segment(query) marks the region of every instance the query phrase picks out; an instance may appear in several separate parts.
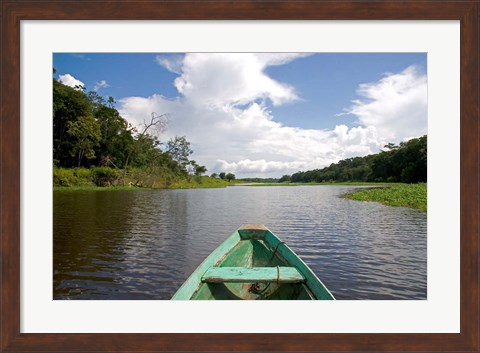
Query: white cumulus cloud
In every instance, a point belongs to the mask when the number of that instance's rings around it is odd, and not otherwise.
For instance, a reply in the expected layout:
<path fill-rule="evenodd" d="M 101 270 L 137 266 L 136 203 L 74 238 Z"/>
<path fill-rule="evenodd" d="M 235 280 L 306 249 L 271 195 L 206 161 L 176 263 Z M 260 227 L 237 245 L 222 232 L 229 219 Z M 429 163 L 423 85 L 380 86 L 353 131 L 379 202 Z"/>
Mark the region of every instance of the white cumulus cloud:
<path fill-rule="evenodd" d="M 400 73 L 392 74 L 388 74 L 378 82 L 360 84 L 357 93 L 363 98 L 353 102 L 353 104 L 345 111 L 356 116 L 360 124 L 364 126 L 373 126 L 377 131 L 378 136 L 389 142 L 398 142 L 407 137 L 416 137 L 427 133 L 427 79 L 426 75 L 419 72 L 419 69 L 414 66 L 410 66 Z"/>
<path fill-rule="evenodd" d="M 274 58 L 273 54 L 269 56 L 246 53 L 228 53 L 206 54 L 196 53 L 198 54 L 188 54 L 184 57 L 181 76 L 176 79 L 174 83 L 178 91 L 186 98 L 198 104 L 208 105 L 214 107 L 223 107 L 247 104 L 257 99 L 270 100 L 274 105 L 278 105 L 294 101 L 298 99 L 295 89 L 289 85 L 278 82 L 266 75 L 264 71 L 270 61 L 278 65 Z M 279 59 L 285 61 L 285 54 L 280 54 Z"/>
<path fill-rule="evenodd" d="M 183 65 L 183 61 L 184 55 L 178 54 L 173 56 L 171 55 L 167 56 L 163 55 L 157 55 L 155 59 L 157 63 L 165 68 L 169 71 L 177 74 L 181 74 L 182 67 Z"/>
<path fill-rule="evenodd" d="M 168 61 L 170 57 L 161 57 L 159 64 L 177 71 L 179 75 L 174 84 L 180 94 L 176 99 L 168 99 L 159 94 L 148 97 L 127 97 L 120 100 L 120 113 L 134 125 L 140 124 L 154 112 L 159 114 L 168 113 L 170 117 L 167 130 L 161 137 L 163 142 L 176 135 L 185 135 L 192 144 L 194 152 L 193 158 L 200 164 L 207 166 L 209 173 L 223 171 L 236 173 L 238 177 L 254 176 L 277 177 L 298 171 L 324 167 L 345 158 L 376 153 L 386 142 L 397 142 L 408 137 L 419 136 L 426 133 L 426 76 L 413 66 L 399 73 L 387 74 L 380 81 L 359 85 L 357 94 L 361 97 L 349 106 L 344 113 L 356 115 L 358 121 L 356 126 L 338 125 L 332 129 L 308 129 L 283 125 L 277 121 L 268 108 L 269 104 L 278 105 L 294 102 L 300 99 L 293 87 L 273 79 L 264 72 L 267 67 L 273 65 L 282 65 L 306 55 L 303 54 L 259 54 L 242 53 L 238 54 L 187 54 Z"/>
<path fill-rule="evenodd" d="M 95 83 L 93 90 L 93 91 L 97 92 L 98 90 L 111 86 L 105 81 L 107 80 L 100 80 L 100 81 Z"/>
<path fill-rule="evenodd" d="M 78 86 L 85 87 L 84 83 L 76 78 L 69 74 L 65 74 L 63 75 L 59 75 L 58 81 L 67 86 L 72 87 L 74 88 Z"/>

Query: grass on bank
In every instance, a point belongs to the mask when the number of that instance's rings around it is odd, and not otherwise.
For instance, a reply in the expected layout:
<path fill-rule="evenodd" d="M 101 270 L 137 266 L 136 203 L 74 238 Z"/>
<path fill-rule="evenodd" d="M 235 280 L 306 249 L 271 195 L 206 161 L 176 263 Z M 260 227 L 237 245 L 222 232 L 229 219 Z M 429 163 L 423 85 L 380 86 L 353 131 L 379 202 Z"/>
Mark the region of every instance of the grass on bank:
<path fill-rule="evenodd" d="M 179 180 L 173 183 L 169 188 L 176 189 L 204 188 L 224 188 L 231 185 L 235 185 L 233 183 L 217 178 L 213 178 L 206 176 L 202 176 L 200 177 L 196 176 L 189 179 Z"/>
<path fill-rule="evenodd" d="M 54 191 L 77 191 L 102 190 L 106 191 L 117 190 L 167 189 L 213 188 L 221 188 L 234 184 L 225 180 L 203 176 L 181 176 L 175 175 L 167 170 L 157 170 L 153 173 L 139 169 L 132 169 L 124 176 L 123 171 L 109 168 L 99 167 L 91 168 L 53 168 L 53 181 Z"/>
<path fill-rule="evenodd" d="M 138 190 L 151 190 L 151 188 L 144 188 L 129 186 L 109 186 L 105 187 L 101 186 L 90 185 L 86 186 L 85 185 L 81 186 L 53 186 L 53 191 L 114 191 L 125 190 L 129 191 Z"/>
<path fill-rule="evenodd" d="M 383 188 L 362 189 L 349 194 L 343 195 L 344 198 L 360 201 L 375 201 L 389 206 L 400 207 L 407 207 L 422 210 L 420 211 L 427 212 L 427 183 L 420 183 L 418 184 L 396 184 Z"/>

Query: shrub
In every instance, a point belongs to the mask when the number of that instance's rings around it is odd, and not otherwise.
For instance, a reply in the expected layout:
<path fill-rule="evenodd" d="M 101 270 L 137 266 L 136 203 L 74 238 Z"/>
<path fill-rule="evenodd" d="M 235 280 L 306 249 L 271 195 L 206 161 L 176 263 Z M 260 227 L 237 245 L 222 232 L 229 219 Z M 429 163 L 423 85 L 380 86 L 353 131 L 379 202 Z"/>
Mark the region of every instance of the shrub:
<path fill-rule="evenodd" d="M 69 169 L 53 167 L 53 185 L 56 186 L 67 186 L 65 187 L 76 185 L 78 181 L 73 169 Z"/>
<path fill-rule="evenodd" d="M 114 169 L 106 167 L 94 167 L 96 168 L 92 168 L 93 179 L 94 183 L 98 186 L 111 186 L 116 185 L 117 181 L 118 181 L 119 175 L 118 171 Z"/>
<path fill-rule="evenodd" d="M 91 182 L 92 180 L 92 172 L 91 170 L 86 168 L 81 167 L 79 168 L 75 168 L 74 171 L 74 175 L 80 180 L 78 181 Z"/>

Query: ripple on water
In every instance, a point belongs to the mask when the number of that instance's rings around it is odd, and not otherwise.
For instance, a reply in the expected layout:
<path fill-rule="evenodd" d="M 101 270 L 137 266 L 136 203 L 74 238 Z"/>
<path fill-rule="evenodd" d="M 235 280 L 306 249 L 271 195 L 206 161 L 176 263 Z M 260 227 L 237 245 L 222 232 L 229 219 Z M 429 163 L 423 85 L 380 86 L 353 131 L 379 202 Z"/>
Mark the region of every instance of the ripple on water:
<path fill-rule="evenodd" d="M 221 242 L 243 223 L 261 223 L 266 225 L 291 247 L 312 269 L 338 299 L 426 299 L 427 275 L 427 235 L 426 214 L 410 209 L 388 207 L 375 203 L 357 202 L 337 197 L 353 188 L 345 186 L 307 186 L 303 187 L 236 187 L 224 189 L 156 190 L 132 192 L 54 192 L 54 299 L 169 299 L 188 276 Z"/>

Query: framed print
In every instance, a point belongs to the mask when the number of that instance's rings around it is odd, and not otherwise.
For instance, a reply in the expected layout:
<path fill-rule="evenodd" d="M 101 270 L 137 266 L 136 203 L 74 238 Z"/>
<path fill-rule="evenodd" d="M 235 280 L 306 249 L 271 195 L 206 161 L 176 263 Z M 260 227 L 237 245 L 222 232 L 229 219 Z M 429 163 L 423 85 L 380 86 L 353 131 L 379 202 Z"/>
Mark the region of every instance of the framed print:
<path fill-rule="evenodd" d="M 479 351 L 478 272 L 479 43 L 479 3 L 475 1 L 387 2 L 245 1 L 94 1 L 90 2 L 10 1 L 2 1 L 1 123 L 2 347 L 6 352 L 41 351 L 63 352 L 72 351 L 246 351 Z M 94 151 L 79 137 L 96 123 L 87 119 L 67 124 L 71 136 L 83 141 L 62 154 L 49 121 L 52 110 L 52 67 L 63 70 L 54 75 L 54 88 L 77 97 L 83 83 L 70 69 L 92 60 L 105 61 L 104 72 L 126 57 L 145 57 L 164 69 L 183 99 L 167 91 L 121 100 L 122 114 L 130 116 L 158 106 L 169 106 L 193 117 L 185 121 L 193 135 L 196 122 L 211 123 L 212 132 L 225 150 L 234 151 L 233 133 L 227 128 L 215 131 L 211 114 L 218 100 L 233 100 L 236 114 L 248 120 L 253 108 L 263 118 L 261 128 L 295 141 L 299 151 L 315 147 L 305 142 L 314 129 L 286 127 L 271 120 L 283 103 L 299 99 L 291 86 L 278 84 L 263 73 L 296 60 L 304 60 L 303 71 L 320 72 L 315 60 L 327 57 L 330 63 L 345 61 L 343 76 L 348 68 L 368 78 L 361 61 L 380 66 L 380 54 L 385 62 L 401 61 L 406 54 L 425 63 L 420 69 L 412 67 L 385 75 L 381 85 L 374 83 L 360 85 L 364 101 L 354 101 L 348 114 L 365 115 L 365 105 L 397 84 L 401 98 L 420 91 L 420 99 L 428 94 L 428 212 L 417 225 L 428 239 L 419 242 L 423 259 L 417 262 L 421 279 L 418 291 L 404 298 L 371 296 L 348 296 L 348 290 L 333 289 L 338 301 L 240 301 L 168 301 L 176 284 L 164 282 L 165 293 L 150 297 L 132 286 L 130 273 L 119 267 L 106 271 L 117 271 L 135 296 L 109 285 L 109 278 L 102 278 L 101 291 L 80 288 L 83 267 L 62 268 L 72 257 L 81 262 L 82 254 L 71 247 L 59 249 L 51 235 L 59 224 L 52 222 L 52 207 L 73 208 L 66 199 L 52 206 L 52 165 L 91 166 L 83 173 L 95 173 L 95 184 L 123 183 L 123 187 L 149 183 L 139 172 L 129 179 L 125 175 L 110 179 L 107 171 L 93 163 Z M 213 78 L 230 75 L 232 66 L 253 76 L 257 86 L 238 79 L 230 92 Z M 386 99 L 396 129 L 415 124 L 427 111 L 411 106 L 410 120 L 401 122 L 393 102 Z M 365 139 L 374 137 L 367 129 L 338 125 L 328 147 L 359 132 Z M 120 159 L 125 171 L 132 155 L 118 157 L 109 149 L 98 165 L 115 165 Z M 206 168 L 194 161 L 183 168 L 199 181 Z M 116 86 L 125 88 L 142 74 L 139 66 L 131 65 L 129 79 Z M 97 77 L 91 97 L 110 86 L 110 78 Z M 241 160 L 243 168 L 270 170 L 257 159 Z M 182 247 L 173 248 L 198 262 L 200 245 L 195 241 L 196 251 Z M 223 160 L 215 174 L 227 168 L 240 172 L 240 163 Z M 258 140 L 251 150 L 287 148 Z M 208 110 L 191 110 L 196 98 L 211 102 Z M 152 253 L 152 249 L 137 248 L 126 240 L 129 254 Z M 145 121 L 145 131 L 137 127 L 135 140 L 145 142 L 149 125 Z M 188 202 L 176 195 L 180 206 L 169 215 L 175 219 Z M 153 207 L 144 194 L 140 201 L 128 199 L 126 203 Z M 225 209 L 221 201 L 202 198 L 204 208 L 213 204 Z M 402 172 L 402 180 L 415 177 L 416 166 Z M 114 100 L 107 102 L 97 94 L 99 107 L 113 108 Z M 250 287 L 249 293 L 266 293 L 268 286 Z M 296 71 L 293 64 L 282 73 L 293 80 Z M 141 275 L 147 289 L 153 279 L 144 270 Z M 132 215 L 127 211 L 115 221 L 117 225 Z M 56 175 L 62 183 L 70 183 L 69 175 Z M 396 261 L 411 261 L 401 250 Z M 233 118 L 229 128 L 243 131 Z M 67 69 L 65 63 L 73 57 L 76 61 Z M 399 148 L 394 144 L 385 146 L 390 152 Z M 201 79 L 210 71 L 208 86 Z M 413 89 L 402 81 L 407 75 Z M 163 116 L 151 114 L 152 123 Z M 92 227 L 113 227 L 96 222 Z M 321 131 L 327 136 L 333 135 L 326 127 Z M 267 95 L 271 106 L 261 104 Z M 172 137 L 169 144 L 182 143 Z M 104 202 L 98 197 L 90 205 Z M 93 214 L 86 206 L 86 218 Z M 345 86 L 329 87 L 332 92 Z"/>

